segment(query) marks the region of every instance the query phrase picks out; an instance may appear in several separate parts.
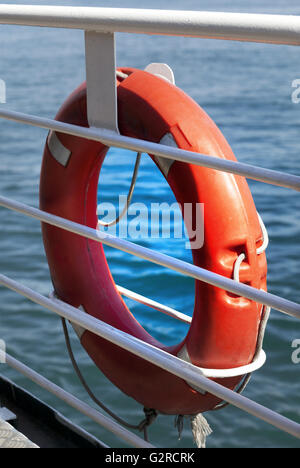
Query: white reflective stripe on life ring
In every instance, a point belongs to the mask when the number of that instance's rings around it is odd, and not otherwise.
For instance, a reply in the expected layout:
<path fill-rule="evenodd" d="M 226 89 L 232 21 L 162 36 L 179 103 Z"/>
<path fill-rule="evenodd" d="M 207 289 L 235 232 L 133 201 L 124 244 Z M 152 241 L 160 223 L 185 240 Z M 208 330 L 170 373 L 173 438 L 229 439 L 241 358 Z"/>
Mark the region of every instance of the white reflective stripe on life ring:
<path fill-rule="evenodd" d="M 66 167 L 67 164 L 71 155 L 71 151 L 63 145 L 59 139 L 54 131 L 50 131 L 47 141 L 49 150 L 51 154 L 56 160 L 58 162 L 65 167 Z"/>
<path fill-rule="evenodd" d="M 170 169 L 175 161 L 175 160 L 167 158 L 156 156 L 155 155 L 155 160 L 159 166 L 161 170 L 167 179 Z M 166 133 L 162 139 L 160 140 L 159 144 L 176 148 L 178 148 L 178 146 L 172 134 L 170 133 Z"/>

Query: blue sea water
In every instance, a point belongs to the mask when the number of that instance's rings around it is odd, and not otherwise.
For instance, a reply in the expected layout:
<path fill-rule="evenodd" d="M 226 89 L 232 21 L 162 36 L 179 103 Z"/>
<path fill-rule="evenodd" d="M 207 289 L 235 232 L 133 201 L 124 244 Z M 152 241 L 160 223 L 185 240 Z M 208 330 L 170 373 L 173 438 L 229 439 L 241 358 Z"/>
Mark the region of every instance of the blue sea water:
<path fill-rule="evenodd" d="M 166 62 L 174 69 L 177 85 L 199 103 L 218 124 L 240 161 L 300 175 L 300 106 L 291 101 L 292 81 L 299 78 L 299 48 L 293 47 L 169 37 L 117 34 L 117 60 L 119 66 L 130 66 L 144 69 L 150 62 Z M 0 78 L 7 83 L 7 102 L 0 107 L 52 118 L 68 95 L 85 77 L 83 32 L 77 31 L 5 26 L 0 26 Z M 59 319 L 50 312 L 1 287 L 0 292 L 0 339 L 5 340 L 10 353 L 78 397 L 92 404 L 74 374 L 69 362 Z M 300 230 L 299 212 L 300 203 L 298 194 L 290 190 L 249 181 L 257 208 L 264 220 L 270 236 L 270 244 L 268 249 L 269 291 L 300 303 L 299 278 Z M 292 341 L 300 338 L 299 321 L 272 310 L 265 340 L 265 348 L 268 358 L 266 365 L 254 375 L 244 395 L 300 423 L 299 365 L 292 362 Z M 0 194 L 38 207 L 39 176 L 46 131 L 3 121 L 0 126 Z M 38 222 L 0 208 L 0 250 L 1 272 L 47 295 L 52 289 Z M 107 256 L 115 281 L 119 284 L 189 314 L 193 311 L 194 291 L 193 281 L 165 269 L 107 248 Z M 208 447 L 300 447 L 296 439 L 233 407 L 206 416 L 215 432 L 208 439 Z M 50 2 L 59 5 L 76 5 L 168 9 L 201 10 L 293 14 L 300 15 L 300 3 L 295 0 L 277 1 L 255 0 L 251 2 L 216 0 L 177 0 L 79 1 Z M 121 416 L 133 422 L 139 421 L 142 415 L 140 406 L 119 392 L 93 365 L 72 334 L 75 352 L 85 375 L 93 390 Z M 126 194 L 129 187 L 134 161 L 134 154 L 111 150 L 103 168 L 99 197 L 103 201 L 117 203 L 119 194 Z M 113 447 L 126 446 L 115 437 L 2 364 L 0 372 L 27 388 L 77 423 Z M 178 342 L 186 332 L 186 325 L 128 300 L 131 310 L 149 332 L 167 344 Z M 149 157 L 144 156 L 133 201 L 147 203 L 174 200 L 169 188 Z M 192 437 L 187 424 L 180 442 L 173 426 L 173 418 L 161 415 L 150 431 L 151 442 L 162 447 L 193 447 Z M 140 243 L 181 259 L 190 260 L 190 253 L 184 247 L 184 240 L 140 239 Z M 29 3 L 14 1 L 5 3 Z"/>

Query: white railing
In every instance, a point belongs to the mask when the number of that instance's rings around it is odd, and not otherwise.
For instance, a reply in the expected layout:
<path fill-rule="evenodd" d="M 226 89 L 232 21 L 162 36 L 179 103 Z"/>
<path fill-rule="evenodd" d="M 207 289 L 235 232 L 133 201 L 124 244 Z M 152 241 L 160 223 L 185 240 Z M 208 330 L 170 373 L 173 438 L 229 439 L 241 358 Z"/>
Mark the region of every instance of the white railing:
<path fill-rule="evenodd" d="M 152 154 L 240 175 L 260 181 L 300 191 L 300 177 L 237 162 L 226 161 L 210 156 L 194 153 L 120 135 L 117 126 L 115 43 L 114 32 L 124 32 L 173 35 L 294 45 L 300 45 L 300 17 L 219 13 L 95 8 L 0 5 L 0 24 L 7 24 L 85 29 L 88 108 L 89 129 L 53 120 L 0 109 L 0 117 L 18 122 L 98 141 L 104 144 Z M 112 327 L 54 298 L 48 298 L 0 274 L 0 284 L 18 293 L 63 317 L 191 383 L 195 387 L 204 390 L 300 439 L 300 425 L 269 409 L 208 379 L 204 369 L 200 369 Z M 234 281 L 177 259 L 153 251 L 129 242 L 0 196 L 0 206 L 4 207 L 148 260 L 196 279 L 248 298 L 289 315 L 300 318 L 300 305 L 288 300 Z M 136 447 L 153 447 L 150 444 L 79 400 L 10 356 L 6 356 L 7 364 L 14 368 L 91 418 L 130 444 Z M 191 319 L 183 314 L 119 286 L 120 293 L 188 323 Z M 99 122 L 99 108 L 106 108 L 105 120 Z M 101 71 L 101 87 L 98 80 L 99 72 L 98 64 L 103 62 L 107 65 Z"/>
<path fill-rule="evenodd" d="M 80 29 L 87 31 L 108 32 L 119 32 L 193 37 L 222 39 L 255 42 L 296 45 L 300 45 L 300 17 L 294 16 L 248 14 L 196 11 L 171 11 L 157 10 L 102 8 L 59 6 L 0 5 L 0 23 L 20 25 Z"/>

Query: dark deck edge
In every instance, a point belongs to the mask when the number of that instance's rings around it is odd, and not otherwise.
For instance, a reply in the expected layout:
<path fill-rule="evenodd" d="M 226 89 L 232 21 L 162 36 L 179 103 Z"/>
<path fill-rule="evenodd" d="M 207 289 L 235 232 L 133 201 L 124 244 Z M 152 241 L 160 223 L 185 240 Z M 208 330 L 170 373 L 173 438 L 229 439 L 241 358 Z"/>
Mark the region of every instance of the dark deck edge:
<path fill-rule="evenodd" d="M 42 448 L 108 448 L 105 444 L 69 420 L 61 414 L 45 403 L 7 378 L 0 376 L 0 402 L 1 406 L 5 406 L 16 414 L 17 418 L 16 422 L 9 422 L 27 437 Z"/>

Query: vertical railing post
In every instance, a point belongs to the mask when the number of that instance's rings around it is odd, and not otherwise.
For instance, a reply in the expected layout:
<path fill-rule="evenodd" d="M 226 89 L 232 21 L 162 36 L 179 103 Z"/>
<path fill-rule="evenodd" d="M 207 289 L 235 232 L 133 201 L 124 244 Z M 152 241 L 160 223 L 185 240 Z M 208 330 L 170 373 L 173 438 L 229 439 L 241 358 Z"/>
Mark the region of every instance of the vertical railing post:
<path fill-rule="evenodd" d="M 102 33 L 91 31 L 85 31 L 85 38 L 86 64 L 87 93 L 87 98 L 88 120 L 90 127 L 103 128 L 118 133 L 117 105 L 116 76 L 115 40 L 114 33 Z"/>

